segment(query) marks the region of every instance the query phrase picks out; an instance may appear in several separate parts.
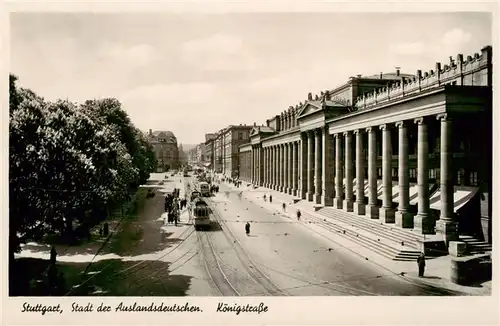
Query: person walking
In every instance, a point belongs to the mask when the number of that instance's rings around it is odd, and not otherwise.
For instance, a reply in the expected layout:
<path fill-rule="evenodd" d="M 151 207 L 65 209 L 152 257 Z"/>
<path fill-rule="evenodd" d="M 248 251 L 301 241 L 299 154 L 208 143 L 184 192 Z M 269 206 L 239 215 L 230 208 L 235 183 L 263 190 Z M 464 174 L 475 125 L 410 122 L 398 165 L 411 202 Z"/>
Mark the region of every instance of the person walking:
<path fill-rule="evenodd" d="M 296 216 L 297 214 L 297 221 L 300 221 L 301 216 L 301 212 L 300 209 L 297 209 Z"/>
<path fill-rule="evenodd" d="M 263 195 L 263 199 L 266 203 L 267 196 L 266 198 L 266 194 Z"/>
<path fill-rule="evenodd" d="M 284 202 L 283 201 L 282 206 L 283 212 L 286 212 L 286 203 Z"/>
<path fill-rule="evenodd" d="M 272 203 L 272 196 L 270 193 L 269 198 L 269 202 Z"/>
<path fill-rule="evenodd" d="M 250 223 L 247 221 L 245 225 L 245 231 L 247 236 L 249 235 L 250 231 Z"/>
<path fill-rule="evenodd" d="M 421 253 L 417 259 L 418 271 L 418 275 L 419 277 L 423 277 L 424 275 L 426 262 L 425 264 L 425 254 L 423 253 Z"/>

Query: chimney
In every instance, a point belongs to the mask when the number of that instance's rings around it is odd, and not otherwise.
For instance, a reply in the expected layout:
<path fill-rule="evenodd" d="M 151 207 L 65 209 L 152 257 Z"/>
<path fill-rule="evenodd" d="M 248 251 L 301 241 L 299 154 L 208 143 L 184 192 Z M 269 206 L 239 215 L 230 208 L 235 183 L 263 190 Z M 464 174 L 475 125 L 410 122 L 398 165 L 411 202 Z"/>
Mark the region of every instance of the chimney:
<path fill-rule="evenodd" d="M 312 93 L 308 93 L 308 100 L 312 100 Z"/>
<path fill-rule="evenodd" d="M 152 135 L 152 129 L 149 129 L 149 135 Z"/>
<path fill-rule="evenodd" d="M 396 76 L 400 77 L 398 76 L 400 76 L 400 71 L 401 67 L 395 67 L 396 69 Z"/>
<path fill-rule="evenodd" d="M 255 123 L 254 121 L 253 126 L 256 126 L 256 122 Z"/>
<path fill-rule="evenodd" d="M 383 72 L 380 72 L 380 79 L 383 79 Z"/>

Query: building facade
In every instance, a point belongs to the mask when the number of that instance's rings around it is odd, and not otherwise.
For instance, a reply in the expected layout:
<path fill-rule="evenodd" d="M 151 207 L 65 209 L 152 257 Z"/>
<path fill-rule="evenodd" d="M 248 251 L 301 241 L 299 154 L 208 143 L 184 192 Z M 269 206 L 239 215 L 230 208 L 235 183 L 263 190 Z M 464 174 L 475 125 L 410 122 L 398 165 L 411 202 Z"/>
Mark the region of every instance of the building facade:
<path fill-rule="evenodd" d="M 315 96 L 309 95 L 307 100 L 268 120 L 265 127 L 253 127 L 250 136 L 250 143 L 239 147 L 241 178 L 245 181 L 297 196 L 301 200 L 306 200 L 319 205 L 330 206 L 413 230 L 422 234 L 442 234 L 445 242 L 457 239 L 458 235 L 471 235 L 491 242 L 492 123 L 492 49 L 489 45 L 473 56 L 464 57 L 459 55 L 444 66 L 437 62 L 435 69 L 424 73 L 418 70 L 416 75 L 404 75 L 399 72 L 365 77 L 358 75 L 343 85 Z"/>
<path fill-rule="evenodd" d="M 205 135 L 204 153 L 205 161 L 205 166 L 210 169 L 213 169 L 214 165 L 214 144 L 216 137 L 217 139 L 217 134 L 211 133 Z"/>
<path fill-rule="evenodd" d="M 250 130 L 254 127 L 245 125 L 231 125 L 222 130 L 221 141 L 221 145 L 224 149 L 221 151 L 222 159 L 221 173 L 228 177 L 234 178 L 239 176 L 239 154 L 238 149 L 240 145 L 250 142 L 249 141 Z"/>
<path fill-rule="evenodd" d="M 165 172 L 171 169 L 175 169 L 179 167 L 179 151 L 176 138 L 174 134 L 170 131 L 152 131 L 150 128 L 148 135 L 148 140 L 152 146 L 156 155 L 157 161 L 157 172 Z"/>

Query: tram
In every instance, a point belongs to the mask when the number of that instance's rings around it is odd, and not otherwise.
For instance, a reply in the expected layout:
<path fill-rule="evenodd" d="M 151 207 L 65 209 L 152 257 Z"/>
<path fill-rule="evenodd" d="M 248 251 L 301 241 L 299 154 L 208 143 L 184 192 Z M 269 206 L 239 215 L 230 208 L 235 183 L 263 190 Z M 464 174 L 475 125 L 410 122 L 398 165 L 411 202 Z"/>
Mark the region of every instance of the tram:
<path fill-rule="evenodd" d="M 207 229 L 210 227 L 210 208 L 202 197 L 196 197 L 191 203 L 190 213 L 194 221 L 194 225 L 196 230 Z"/>

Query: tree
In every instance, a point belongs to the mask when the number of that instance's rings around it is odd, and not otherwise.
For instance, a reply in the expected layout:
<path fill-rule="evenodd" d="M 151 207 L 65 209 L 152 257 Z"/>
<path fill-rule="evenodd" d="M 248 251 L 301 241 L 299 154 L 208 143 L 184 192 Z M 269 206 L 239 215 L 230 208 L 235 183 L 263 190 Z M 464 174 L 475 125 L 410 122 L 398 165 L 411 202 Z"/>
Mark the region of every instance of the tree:
<path fill-rule="evenodd" d="M 12 255 L 19 248 L 19 244 L 27 239 L 37 240 L 47 233 L 55 232 L 68 235 L 71 239 L 74 220 L 92 227 L 97 221 L 88 212 L 127 200 L 129 192 L 147 180 L 155 165 L 155 156 L 144 136 L 134 127 L 126 113 L 116 99 L 92 100 L 80 105 L 67 101 L 47 102 L 30 90 L 16 88 L 16 76 L 10 75 L 10 125 L 9 132 L 10 168 L 9 172 L 10 216 L 10 251 Z"/>

